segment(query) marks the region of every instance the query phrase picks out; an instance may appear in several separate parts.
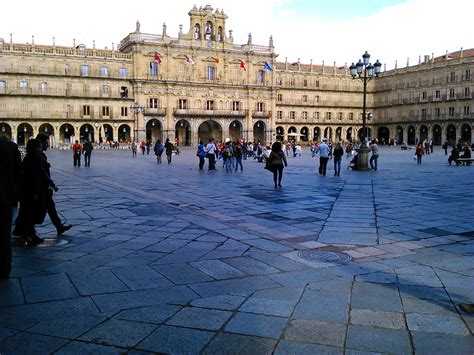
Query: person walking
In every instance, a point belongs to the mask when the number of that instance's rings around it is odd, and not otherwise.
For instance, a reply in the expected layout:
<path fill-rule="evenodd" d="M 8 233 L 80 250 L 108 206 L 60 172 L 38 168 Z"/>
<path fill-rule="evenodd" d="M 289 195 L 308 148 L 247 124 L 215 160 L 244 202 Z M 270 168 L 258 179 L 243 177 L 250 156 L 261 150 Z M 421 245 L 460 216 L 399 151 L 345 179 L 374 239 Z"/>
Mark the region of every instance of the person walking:
<path fill-rule="evenodd" d="M 282 185 L 281 184 L 283 172 L 284 167 L 287 167 L 287 162 L 285 154 L 282 150 L 282 144 L 278 141 L 272 145 L 270 154 L 268 158 L 271 168 L 272 173 L 273 171 L 274 188 L 280 187 L 281 189 Z"/>
<path fill-rule="evenodd" d="M 135 142 L 133 142 L 131 146 L 132 152 L 132 157 L 136 157 L 137 155 L 137 143 Z"/>
<path fill-rule="evenodd" d="M 73 157 L 73 161 L 74 167 L 80 167 L 81 163 L 82 145 L 80 144 L 78 140 L 76 140 L 74 145 L 72 147 Z"/>
<path fill-rule="evenodd" d="M 208 143 L 205 148 L 206 153 L 207 151 L 207 155 L 209 162 L 209 168 L 208 166 L 209 171 L 215 171 L 216 169 L 215 165 L 216 163 L 216 156 L 217 148 L 214 142 L 214 138 L 210 138 Z"/>
<path fill-rule="evenodd" d="M 433 139 L 430 139 L 429 143 L 430 153 L 433 154 L 433 148 L 434 150 L 433 143 Z"/>
<path fill-rule="evenodd" d="M 90 167 L 90 163 L 91 155 L 92 151 L 94 148 L 92 144 L 89 140 L 86 140 L 84 143 L 83 147 L 84 157 L 84 161 L 85 167 Z"/>
<path fill-rule="evenodd" d="M 419 143 L 417 146 L 415 153 L 415 154 L 417 158 L 417 164 L 420 165 L 422 164 L 422 157 L 424 153 L 423 143 Z"/>
<path fill-rule="evenodd" d="M 239 140 L 236 144 L 234 151 L 235 163 L 235 172 L 239 171 L 238 170 L 239 165 L 240 167 L 240 171 L 243 172 L 242 158 L 244 155 L 243 147 L 242 146 Z"/>
<path fill-rule="evenodd" d="M 0 136 L 0 169 L 3 173 L 0 173 L 0 279 L 7 279 L 10 275 L 12 267 L 11 229 L 14 208 L 18 205 L 20 194 L 23 172 L 20 153 L 16 144 L 8 140 L 4 137 Z"/>
<path fill-rule="evenodd" d="M 205 162 L 206 153 L 205 150 L 205 145 L 204 145 L 202 140 L 201 140 L 197 148 L 197 152 L 196 155 L 198 156 L 199 160 L 199 171 L 203 171 L 204 166 Z"/>
<path fill-rule="evenodd" d="M 146 143 L 146 151 L 147 155 L 149 155 L 151 150 L 151 146 L 152 144 L 150 140 L 147 140 Z"/>
<path fill-rule="evenodd" d="M 352 155 L 352 152 L 353 148 L 352 143 L 349 142 L 346 146 L 345 153 L 346 151 L 346 160 L 347 160 L 351 159 Z"/>
<path fill-rule="evenodd" d="M 140 143 L 140 148 L 142 152 L 142 155 L 145 155 L 146 145 L 145 141 L 143 139 Z"/>
<path fill-rule="evenodd" d="M 165 147 L 165 151 L 167 156 L 167 160 L 168 164 L 171 164 L 172 157 L 173 145 L 170 141 L 169 138 L 167 138 L 164 147 Z"/>
<path fill-rule="evenodd" d="M 378 151 L 378 147 L 375 140 L 372 140 L 370 146 L 371 151 L 372 153 L 371 157 L 369 161 L 371 169 L 375 171 L 377 171 L 377 166 L 379 154 Z"/>
<path fill-rule="evenodd" d="M 225 142 L 222 153 L 223 157 L 223 160 L 226 173 L 231 173 L 232 171 L 232 160 L 231 160 L 233 153 L 232 155 L 232 151 L 229 140 L 226 142 Z"/>
<path fill-rule="evenodd" d="M 343 154 L 344 156 L 344 151 L 342 147 L 341 142 L 337 142 L 336 147 L 335 147 L 333 152 L 334 168 L 334 175 L 336 176 L 340 176 L 341 164 Z"/>
<path fill-rule="evenodd" d="M 326 174 L 327 169 L 327 165 L 329 158 L 329 147 L 326 142 L 327 142 L 327 138 L 323 138 L 323 139 L 316 152 L 317 153 L 319 153 L 320 157 L 319 175 L 325 176 Z"/>
<path fill-rule="evenodd" d="M 159 138 L 155 144 L 154 149 L 154 150 L 157 160 L 157 164 L 161 164 L 162 160 L 162 154 L 164 150 L 164 147 L 160 139 Z"/>
<path fill-rule="evenodd" d="M 442 147 L 442 148 L 445 152 L 445 155 L 449 154 L 448 153 L 448 145 L 447 141 L 445 141 Z"/>

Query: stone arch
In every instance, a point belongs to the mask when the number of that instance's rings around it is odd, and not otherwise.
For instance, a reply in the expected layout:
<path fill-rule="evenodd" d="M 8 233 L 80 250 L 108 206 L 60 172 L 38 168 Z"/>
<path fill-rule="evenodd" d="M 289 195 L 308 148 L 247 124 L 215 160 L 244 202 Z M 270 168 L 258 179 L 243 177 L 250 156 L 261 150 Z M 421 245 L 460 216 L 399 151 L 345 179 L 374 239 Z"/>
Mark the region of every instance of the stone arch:
<path fill-rule="evenodd" d="M 183 145 L 187 146 L 191 145 L 191 126 L 189 122 L 185 119 L 181 119 L 176 123 L 175 128 L 176 145 Z"/>
<path fill-rule="evenodd" d="M 254 142 L 256 142 L 265 143 L 266 141 L 265 136 L 266 138 L 266 125 L 263 121 L 259 120 L 254 124 L 253 131 Z"/>
<path fill-rule="evenodd" d="M 419 142 L 423 142 L 428 140 L 428 133 L 429 131 L 427 126 L 426 125 L 422 125 L 420 126 L 419 135 Z"/>
<path fill-rule="evenodd" d="M 243 128 L 242 124 L 239 120 L 235 120 L 231 122 L 229 126 L 229 133 L 231 141 L 232 141 L 236 142 L 242 138 Z"/>
<path fill-rule="evenodd" d="M 313 140 L 316 141 L 320 141 L 321 139 L 321 131 L 320 127 L 314 127 L 313 132 Z"/>
<path fill-rule="evenodd" d="M 414 126 L 410 125 L 408 128 L 407 139 L 407 144 L 411 145 L 415 145 L 416 143 L 416 130 Z"/>
<path fill-rule="evenodd" d="M 202 140 L 203 142 L 207 142 L 212 138 L 216 140 L 217 141 L 222 141 L 222 128 L 219 123 L 213 120 L 207 120 L 200 124 L 199 128 L 198 129 L 198 141 Z"/>
<path fill-rule="evenodd" d="M 50 136 L 54 136 L 54 128 L 51 124 L 47 123 L 43 123 L 39 128 L 39 133 L 42 134 L 43 134 L 49 137 Z"/>
<path fill-rule="evenodd" d="M 276 126 L 276 140 L 280 141 L 284 141 L 285 137 L 285 131 L 283 127 L 282 126 L 278 126 L 277 128 Z"/>
<path fill-rule="evenodd" d="M 397 134 L 396 142 L 400 145 L 404 143 L 404 130 L 402 126 L 397 126 L 396 128 Z"/>
<path fill-rule="evenodd" d="M 436 124 L 435 124 L 432 129 L 433 145 L 441 145 L 442 143 L 442 129 L 440 125 Z"/>
<path fill-rule="evenodd" d="M 12 129 L 10 125 L 6 123 L 0 123 L 0 136 L 5 137 L 8 139 L 11 139 L 12 137 Z"/>
<path fill-rule="evenodd" d="M 88 124 L 85 124 L 80 127 L 79 135 L 79 139 L 81 143 L 87 140 L 88 140 L 92 143 L 94 143 L 95 142 L 94 137 L 94 129 L 92 125 Z"/>
<path fill-rule="evenodd" d="M 389 128 L 385 127 L 386 126 L 382 126 L 378 128 L 377 137 L 378 140 L 382 145 L 391 143 L 390 142 L 390 132 Z"/>
<path fill-rule="evenodd" d="M 146 123 L 146 139 L 151 142 L 156 142 L 158 139 L 163 140 L 162 129 L 162 125 L 160 121 L 160 120 L 153 118 Z"/>
<path fill-rule="evenodd" d="M 461 136 L 460 138 L 462 143 L 467 143 L 471 144 L 472 138 L 472 129 L 470 125 L 468 124 L 464 124 L 461 126 L 461 130 L 460 134 Z"/>
<path fill-rule="evenodd" d="M 335 140 L 337 141 L 341 141 L 342 139 L 342 127 L 337 127 L 335 131 Z"/>
<path fill-rule="evenodd" d="M 327 138 L 328 140 L 332 140 L 332 128 L 330 127 L 326 127 L 324 131 L 324 138 Z"/>
<path fill-rule="evenodd" d="M 130 126 L 126 124 L 123 124 L 119 126 L 118 131 L 118 139 L 119 143 L 129 143 L 132 141 L 131 134 L 131 130 Z"/>
<path fill-rule="evenodd" d="M 352 141 L 353 137 L 353 128 L 351 127 L 349 127 L 346 132 L 346 140 L 348 141 Z"/>
<path fill-rule="evenodd" d="M 193 38 L 197 40 L 201 39 L 201 29 L 200 24 L 196 23 L 194 27 L 194 29 Z"/>
<path fill-rule="evenodd" d="M 300 135 L 301 133 L 300 140 L 303 141 L 308 141 L 309 139 L 309 131 L 308 127 L 304 126 L 300 129 Z"/>
<path fill-rule="evenodd" d="M 366 139 L 370 139 L 371 135 L 371 128 L 370 128 L 366 126 L 365 129 L 365 133 L 364 135 L 363 128 L 360 128 L 358 131 L 358 137 L 359 141 L 362 141 L 364 136 Z"/>
<path fill-rule="evenodd" d="M 456 144 L 456 128 L 453 124 L 449 124 L 446 128 L 446 140 L 450 146 Z"/>
<path fill-rule="evenodd" d="M 33 128 L 30 124 L 26 123 L 22 123 L 18 126 L 17 133 L 17 139 L 16 141 L 19 146 L 23 146 L 26 145 L 27 141 L 32 138 L 33 138 Z"/>
<path fill-rule="evenodd" d="M 67 123 L 61 126 L 59 130 L 59 136 L 60 142 L 67 144 L 73 143 L 73 142 L 75 135 L 75 130 L 73 126 Z"/>

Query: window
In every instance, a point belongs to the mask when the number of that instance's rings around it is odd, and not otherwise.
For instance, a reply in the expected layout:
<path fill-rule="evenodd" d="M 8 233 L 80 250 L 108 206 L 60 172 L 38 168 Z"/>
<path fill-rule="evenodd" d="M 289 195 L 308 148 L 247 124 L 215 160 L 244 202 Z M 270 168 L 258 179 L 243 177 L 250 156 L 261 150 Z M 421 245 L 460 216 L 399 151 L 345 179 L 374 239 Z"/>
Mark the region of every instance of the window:
<path fill-rule="evenodd" d="M 469 69 L 465 70 L 465 80 L 471 80 L 471 75 L 470 75 L 471 73 Z"/>
<path fill-rule="evenodd" d="M 6 82 L 4 81 L 0 81 L 0 91 L 2 91 L 6 89 Z"/>
<path fill-rule="evenodd" d="M 122 77 L 126 77 L 127 75 L 127 69 L 125 68 L 119 68 L 119 76 Z"/>
<path fill-rule="evenodd" d="M 259 112 L 264 112 L 265 110 L 265 104 L 262 102 L 257 102 L 256 106 L 256 110 Z"/>
<path fill-rule="evenodd" d="M 455 96 L 455 89 L 450 89 L 449 92 L 449 98 L 454 98 Z"/>
<path fill-rule="evenodd" d="M 90 106 L 88 105 L 83 105 L 83 116 L 90 116 Z"/>
<path fill-rule="evenodd" d="M 281 111 L 277 111 L 277 119 L 281 120 L 283 116 L 283 112 Z"/>
<path fill-rule="evenodd" d="M 65 75 L 68 75 L 69 71 L 69 64 L 64 64 L 64 71 Z"/>
<path fill-rule="evenodd" d="M 82 65 L 81 68 L 81 75 L 89 75 L 89 66 L 87 65 Z"/>
<path fill-rule="evenodd" d="M 320 85 L 319 80 L 316 80 L 315 83 L 315 87 L 319 87 Z"/>
<path fill-rule="evenodd" d="M 206 110 L 214 110 L 214 101 L 212 100 L 207 100 L 206 103 Z"/>
<path fill-rule="evenodd" d="M 280 76 L 277 80 L 277 85 L 282 86 L 283 84 L 283 80 Z"/>
<path fill-rule="evenodd" d="M 308 112 L 304 111 L 303 110 L 302 115 L 303 120 L 307 120 L 308 116 Z"/>
<path fill-rule="evenodd" d="M 353 113 L 349 113 L 349 120 L 353 120 L 354 116 L 354 114 Z"/>
<path fill-rule="evenodd" d="M 425 100 L 427 99 L 427 92 L 423 92 L 422 95 L 422 99 Z"/>
<path fill-rule="evenodd" d="M 455 72 L 451 72 L 450 75 L 450 81 L 453 82 L 455 81 L 456 77 Z"/>
<path fill-rule="evenodd" d="M 128 115 L 128 107 L 121 107 L 121 116 L 123 117 L 127 117 Z"/>
<path fill-rule="evenodd" d="M 426 118 L 427 114 L 427 110 L 426 109 L 422 109 L 421 112 L 421 114 L 422 118 Z"/>
<path fill-rule="evenodd" d="M 464 106 L 463 109 L 464 116 L 469 116 L 470 114 L 470 106 Z"/>
<path fill-rule="evenodd" d="M 241 111 L 241 102 L 239 101 L 233 101 L 232 104 L 232 111 Z"/>
<path fill-rule="evenodd" d="M 320 97 L 319 96 L 315 96 L 315 102 L 318 103 L 320 102 Z"/>
<path fill-rule="evenodd" d="M 105 117 L 109 117 L 110 113 L 110 107 L 108 106 L 102 106 L 102 116 Z"/>
<path fill-rule="evenodd" d="M 306 87 L 308 86 L 308 81 L 309 80 L 305 79 L 303 81 L 303 86 Z"/>
<path fill-rule="evenodd" d="M 277 100 L 278 102 L 282 102 L 283 100 L 283 95 L 282 94 L 278 94 L 277 96 Z"/>
<path fill-rule="evenodd" d="M 264 84 L 265 82 L 265 74 L 264 70 L 259 70 L 257 74 L 257 83 L 260 84 Z"/>
<path fill-rule="evenodd" d="M 308 96 L 307 95 L 303 95 L 302 98 L 303 103 L 307 103 L 308 101 Z"/>
<path fill-rule="evenodd" d="M 441 97 L 440 92 L 440 90 L 436 90 L 435 93 L 435 98 L 439 98 L 438 99 Z"/>
<path fill-rule="evenodd" d="M 295 80 L 296 79 L 293 78 L 289 79 L 289 85 L 293 87 L 294 85 L 295 87 Z"/>
<path fill-rule="evenodd" d="M 151 108 L 158 108 L 158 99 L 156 98 L 149 98 L 148 101 L 148 107 Z"/>
<path fill-rule="evenodd" d="M 439 118 L 440 116 L 440 108 L 435 108 L 435 117 Z"/>
<path fill-rule="evenodd" d="M 102 94 L 105 95 L 109 95 L 109 85 L 102 85 Z"/>
<path fill-rule="evenodd" d="M 155 77 L 158 76 L 158 63 L 154 61 L 149 63 L 149 76 Z"/>
<path fill-rule="evenodd" d="M 453 117 L 454 115 L 454 107 L 449 107 L 448 109 L 448 113 L 449 117 Z"/>
<path fill-rule="evenodd" d="M 20 80 L 19 87 L 23 89 L 29 88 L 28 87 L 28 81 L 24 80 L 22 80 L 21 82 Z"/>
<path fill-rule="evenodd" d="M 45 93 L 47 90 L 47 83 L 45 82 L 40 82 L 39 87 L 40 93 Z"/>
<path fill-rule="evenodd" d="M 326 112 L 326 119 L 329 120 L 331 119 L 331 112 Z"/>
<path fill-rule="evenodd" d="M 338 119 L 341 120 L 343 119 L 343 113 L 339 112 L 338 115 Z"/>
<path fill-rule="evenodd" d="M 319 120 L 320 116 L 320 112 L 314 112 L 314 118 L 317 120 Z"/>
<path fill-rule="evenodd" d="M 208 66 L 207 69 L 207 80 L 215 80 L 215 76 L 216 68 L 213 66 Z"/>
<path fill-rule="evenodd" d="M 290 112 L 289 116 L 291 120 L 294 120 L 295 118 L 295 111 L 290 111 Z"/>
<path fill-rule="evenodd" d="M 470 96 L 470 87 L 466 87 L 464 90 L 464 94 L 465 98 L 469 98 Z"/>
<path fill-rule="evenodd" d="M 127 98 L 128 96 L 128 88 L 126 86 L 122 86 L 120 89 L 120 97 L 123 98 Z"/>
<path fill-rule="evenodd" d="M 103 76 L 108 76 L 108 68 L 104 66 L 103 65 L 100 69 L 100 75 Z"/>
<path fill-rule="evenodd" d="M 179 99 L 178 102 L 178 109 L 187 109 L 188 107 L 188 103 L 187 99 Z"/>

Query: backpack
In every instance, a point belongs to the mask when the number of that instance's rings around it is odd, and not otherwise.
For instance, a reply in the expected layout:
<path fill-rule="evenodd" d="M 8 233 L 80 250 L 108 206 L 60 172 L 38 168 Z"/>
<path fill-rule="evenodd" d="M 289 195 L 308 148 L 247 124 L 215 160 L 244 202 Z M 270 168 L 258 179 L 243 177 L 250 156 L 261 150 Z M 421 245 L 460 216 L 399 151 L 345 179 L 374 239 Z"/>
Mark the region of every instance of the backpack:
<path fill-rule="evenodd" d="M 158 145 L 156 145 L 154 150 L 155 150 L 156 155 L 159 155 L 163 153 L 164 149 L 163 144 L 161 143 Z"/>

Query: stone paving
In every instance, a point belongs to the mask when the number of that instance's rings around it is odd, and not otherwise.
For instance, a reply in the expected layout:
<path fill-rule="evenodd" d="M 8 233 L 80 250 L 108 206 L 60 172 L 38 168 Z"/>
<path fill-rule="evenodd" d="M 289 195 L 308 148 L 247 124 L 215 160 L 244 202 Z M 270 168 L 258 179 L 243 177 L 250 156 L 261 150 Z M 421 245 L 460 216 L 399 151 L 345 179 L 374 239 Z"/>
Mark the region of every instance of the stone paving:
<path fill-rule="evenodd" d="M 334 354 L 412 353 L 421 354 L 473 354 L 474 318 L 457 309 L 458 302 L 474 302 L 474 190 L 472 186 L 474 166 L 448 166 L 442 150 L 425 157 L 420 167 L 413 160 L 413 151 L 402 151 L 396 148 L 381 148 L 378 172 L 354 172 L 345 170 L 346 160 L 340 177 L 332 176 L 332 165 L 326 177 L 317 175 L 317 162 L 306 149 L 301 158 L 289 158 L 282 189 L 274 190 L 271 175 L 256 161 L 244 160 L 244 172 L 225 174 L 218 162 L 218 172 L 198 172 L 194 149 L 183 148 L 181 156 L 174 156 L 172 164 L 157 165 L 153 155 L 132 158 L 129 151 L 94 151 L 90 168 L 73 168 L 70 152 L 55 150 L 48 152 L 55 180 L 61 189 L 55 196 L 60 214 L 75 227 L 59 240 L 68 244 L 33 249 L 15 248 L 12 279 L 0 282 L 0 353 L 145 353 Z M 347 262 L 302 259 L 301 255 L 324 250 L 343 252 L 353 257 Z M 54 229 L 48 221 L 37 230 L 44 237 L 54 237 Z"/>

